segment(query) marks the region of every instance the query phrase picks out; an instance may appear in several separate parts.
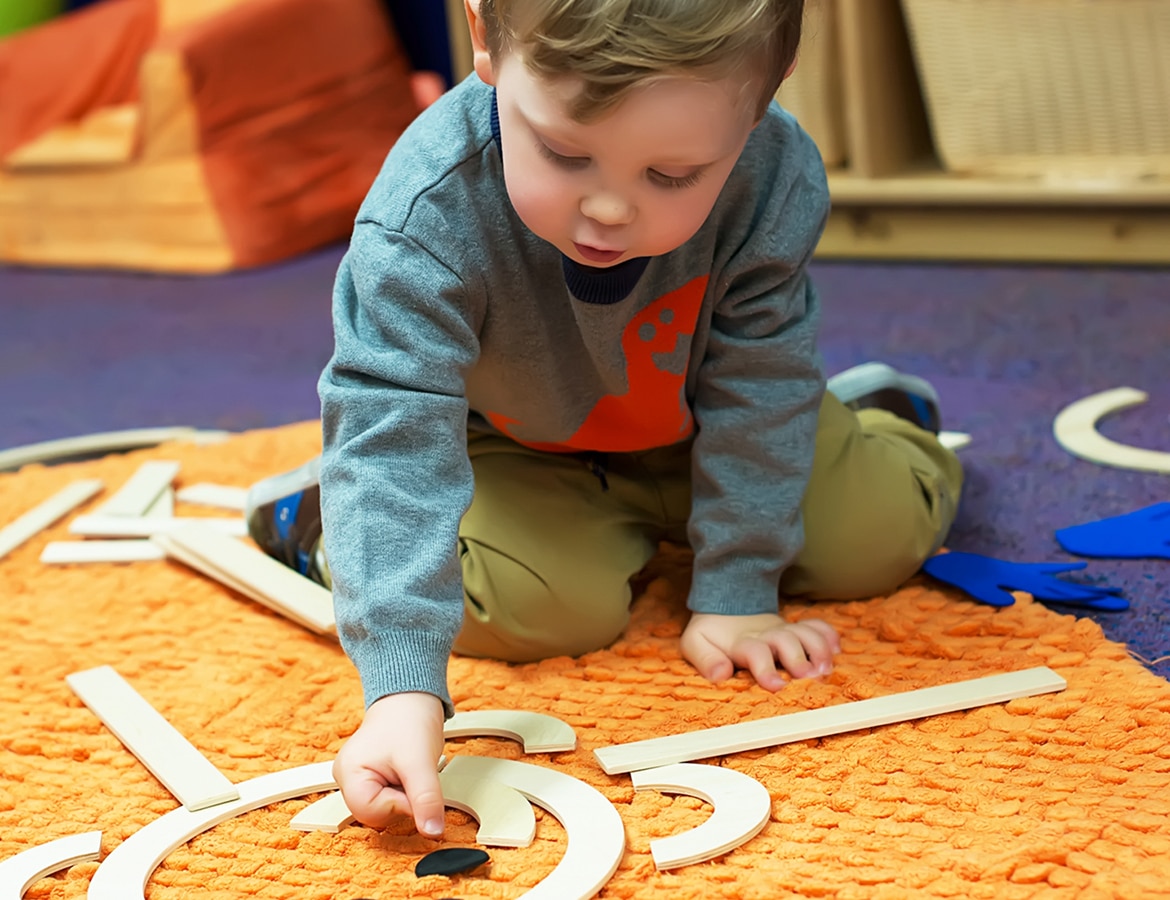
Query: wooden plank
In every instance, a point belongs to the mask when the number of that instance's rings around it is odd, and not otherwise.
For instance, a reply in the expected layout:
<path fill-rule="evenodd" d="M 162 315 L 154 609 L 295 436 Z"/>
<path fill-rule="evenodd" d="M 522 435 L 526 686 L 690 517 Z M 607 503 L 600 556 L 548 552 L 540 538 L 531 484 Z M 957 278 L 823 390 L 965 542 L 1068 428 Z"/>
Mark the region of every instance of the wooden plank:
<path fill-rule="evenodd" d="M 103 488 L 103 483 L 95 478 L 75 481 L 0 529 L 0 559 L 87 501 Z"/>
<path fill-rule="evenodd" d="M 66 676 L 68 685 L 86 705 L 188 810 L 195 811 L 237 799 L 240 793 L 233 784 L 110 666 L 101 666 Z"/>
<path fill-rule="evenodd" d="M 180 502 L 209 506 L 241 512 L 245 510 L 248 489 L 221 485 L 210 483 L 198 483 L 178 489 L 176 496 Z"/>
<path fill-rule="evenodd" d="M 137 518 L 145 515 L 158 498 L 170 487 L 180 468 L 180 464 L 175 461 L 152 460 L 142 463 L 132 476 L 107 500 L 94 510 L 94 515 L 129 517 Z"/>
<path fill-rule="evenodd" d="M 925 160 L 909 164 L 886 177 L 868 178 L 849 170 L 837 170 L 827 173 L 833 203 L 851 206 L 1033 207 L 1046 209 L 1070 207 L 1109 210 L 1136 208 L 1159 210 L 1170 206 L 1170 179 L 1139 181 L 1111 178 L 1070 180 L 1053 178 L 997 177 L 954 174 L 942 170 L 936 162 Z"/>
<path fill-rule="evenodd" d="M 974 206 L 853 206 L 842 203 L 835 206 L 816 254 L 821 259 L 877 259 L 1030 262 L 1074 264 L 1170 264 L 1170 209 L 989 208 Z"/>
<path fill-rule="evenodd" d="M 235 588 L 242 584 L 250 597 L 318 634 L 335 635 L 336 629 L 331 592 L 325 588 L 258 550 L 199 524 L 202 520 L 197 519 L 166 533 L 163 546 L 169 550 L 177 546 L 183 553 L 175 558 Z"/>
<path fill-rule="evenodd" d="M 903 170 L 916 158 L 933 155 L 933 147 L 908 37 L 898 0 L 837 0 L 838 25 L 844 86 L 849 165 L 856 174 L 871 178 L 892 174 Z"/>
<path fill-rule="evenodd" d="M 166 551 L 151 540 L 84 540 L 80 541 L 55 541 L 47 544 L 41 554 L 40 561 L 46 564 L 86 564 L 119 563 L 159 560 L 166 558 Z"/>
<path fill-rule="evenodd" d="M 78 863 L 96 860 L 100 855 L 102 834 L 99 830 L 63 837 L 31 848 L 0 862 L 0 900 L 21 900 L 25 892 L 36 882 L 47 876 L 70 867 Z"/>
<path fill-rule="evenodd" d="M 108 516 L 95 514 L 76 517 L 69 525 L 70 533 L 86 537 L 111 538 L 149 538 L 155 535 L 167 534 L 190 525 L 197 524 L 204 529 L 235 537 L 246 537 L 248 533 L 244 518 L 198 517 L 177 517 L 165 518 Z"/>
<path fill-rule="evenodd" d="M 610 775 L 800 741 L 1004 702 L 1011 699 L 1063 690 L 1067 685 L 1065 679 L 1047 667 L 1036 668 L 980 678 L 753 721 L 601 748 L 593 751 L 604 771 Z"/>

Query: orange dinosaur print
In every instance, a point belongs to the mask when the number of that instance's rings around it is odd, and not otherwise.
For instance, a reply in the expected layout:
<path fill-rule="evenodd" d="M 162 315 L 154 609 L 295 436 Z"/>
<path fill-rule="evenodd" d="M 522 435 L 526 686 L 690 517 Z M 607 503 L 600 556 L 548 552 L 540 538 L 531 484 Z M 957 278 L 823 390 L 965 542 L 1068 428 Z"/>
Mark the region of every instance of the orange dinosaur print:
<path fill-rule="evenodd" d="M 632 319 L 623 333 L 622 346 L 627 368 L 627 393 L 620 395 L 608 394 L 600 399 L 574 434 L 562 443 L 536 443 L 517 439 L 509 427 L 518 421 L 495 413 L 488 413 L 487 418 L 501 432 L 534 449 L 552 452 L 572 452 L 590 450 L 613 452 L 629 452 L 670 445 L 688 437 L 693 432 L 693 418 L 684 396 L 687 365 L 685 358 L 676 366 L 677 372 L 666 371 L 655 362 L 655 356 L 668 356 L 677 352 L 680 342 L 693 336 L 709 276 L 702 276 L 653 302 Z"/>

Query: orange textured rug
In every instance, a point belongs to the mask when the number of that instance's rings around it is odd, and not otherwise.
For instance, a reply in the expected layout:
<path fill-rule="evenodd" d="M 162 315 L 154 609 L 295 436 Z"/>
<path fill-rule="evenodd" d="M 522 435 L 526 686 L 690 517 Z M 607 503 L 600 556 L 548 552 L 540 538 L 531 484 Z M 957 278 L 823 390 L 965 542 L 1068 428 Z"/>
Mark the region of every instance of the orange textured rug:
<path fill-rule="evenodd" d="M 890 597 L 815 606 L 843 635 L 843 651 L 832 675 L 769 695 L 741 676 L 719 687 L 702 681 L 679 657 L 681 562 L 667 554 L 637 603 L 628 636 L 604 652 L 524 666 L 455 659 L 451 669 L 452 690 L 459 709 L 517 708 L 552 713 L 574 726 L 577 751 L 524 757 L 518 743 L 493 737 L 451 741 L 446 752 L 516 758 L 557 769 L 597 787 L 616 807 L 626 828 L 628 851 L 599 897 L 760 900 L 789 897 L 1170 898 L 1170 685 L 1146 671 L 1088 620 L 1059 615 L 1021 595 L 1015 606 L 997 611 L 915 582 Z M 337 644 L 314 635 L 172 561 L 54 568 L 38 562 L 46 541 L 68 539 L 65 520 L 0 561 L 0 860 L 65 834 L 102 830 L 102 858 L 145 825 L 179 804 L 74 695 L 63 680 L 70 672 L 111 664 L 233 782 L 331 757 L 361 720 L 359 680 Z M 526 849 L 491 849 L 491 866 L 457 878 L 413 875 L 417 859 L 437 846 L 404 826 L 382 832 L 351 826 L 334 835 L 293 831 L 287 821 L 318 794 L 257 809 L 218 825 L 167 856 L 146 885 L 146 898 L 520 898 L 549 874 L 566 851 L 566 832 L 552 815 L 537 811 L 537 840 Z M 665 873 L 655 871 L 649 841 L 699 826 L 712 809 L 697 799 L 634 791 L 628 776 L 605 776 L 591 754 L 599 746 L 813 708 L 1030 667 L 1047 664 L 1069 680 L 1066 692 L 727 757 L 718 762 L 762 781 L 772 796 L 771 819 L 759 835 L 724 857 Z M 301 463 L 320 446 L 316 422 L 242 435 L 210 448 L 176 444 L 103 459 L 0 476 L 0 523 L 51 496 L 69 478 L 100 477 L 113 490 L 146 459 L 181 460 L 180 485 L 206 481 L 240 486 Z M 27 898 L 83 898 L 99 863 L 87 862 L 31 885 Z M 476 824 L 465 812 L 449 811 L 446 844 L 474 845 Z M 793 605 L 792 618 L 813 614 L 812 606 Z M 180 503 L 180 515 L 210 514 Z"/>

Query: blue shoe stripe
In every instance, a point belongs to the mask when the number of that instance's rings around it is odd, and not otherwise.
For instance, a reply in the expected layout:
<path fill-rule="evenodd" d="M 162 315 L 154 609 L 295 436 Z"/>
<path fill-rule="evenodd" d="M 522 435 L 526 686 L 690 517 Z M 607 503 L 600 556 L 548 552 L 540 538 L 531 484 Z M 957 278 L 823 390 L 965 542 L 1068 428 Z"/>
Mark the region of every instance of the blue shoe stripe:
<path fill-rule="evenodd" d="M 930 405 L 926 399 L 920 396 L 913 394 L 908 394 L 920 423 L 924 427 L 929 427 L 932 418 Z"/>
<path fill-rule="evenodd" d="M 304 491 L 300 491 L 276 501 L 274 508 L 275 525 L 279 536 L 282 540 L 289 540 L 292 527 L 295 523 Z"/>

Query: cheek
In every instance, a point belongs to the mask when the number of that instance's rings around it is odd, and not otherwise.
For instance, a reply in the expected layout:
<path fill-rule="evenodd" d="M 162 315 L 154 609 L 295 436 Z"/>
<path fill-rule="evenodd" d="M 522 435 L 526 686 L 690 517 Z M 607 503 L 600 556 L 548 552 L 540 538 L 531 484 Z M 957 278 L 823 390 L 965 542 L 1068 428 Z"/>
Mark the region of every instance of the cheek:
<path fill-rule="evenodd" d="M 512 205 L 518 216 L 533 233 L 546 239 L 558 230 L 565 216 L 564 188 L 555 177 L 546 172 L 547 165 L 534 151 L 530 154 L 513 152 L 505 155 L 504 173 L 507 192 Z"/>
<path fill-rule="evenodd" d="M 655 226 L 646 237 L 653 246 L 653 251 L 658 254 L 669 252 L 689 240 L 703 225 L 709 215 L 718 196 L 718 190 L 705 190 L 687 194 L 659 207 L 654 218 Z"/>

